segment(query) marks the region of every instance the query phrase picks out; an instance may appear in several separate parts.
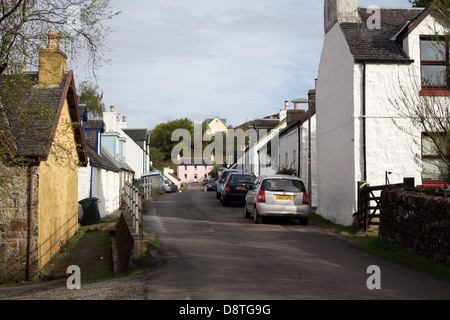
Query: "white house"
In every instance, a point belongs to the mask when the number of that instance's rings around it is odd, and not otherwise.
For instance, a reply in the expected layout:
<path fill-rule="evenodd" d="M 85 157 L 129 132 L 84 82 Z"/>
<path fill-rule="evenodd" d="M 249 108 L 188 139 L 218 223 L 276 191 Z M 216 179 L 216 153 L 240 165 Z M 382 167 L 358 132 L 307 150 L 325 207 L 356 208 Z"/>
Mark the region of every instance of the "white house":
<path fill-rule="evenodd" d="M 432 36 L 437 32 L 443 34 L 443 29 L 430 14 L 430 9 L 406 8 L 357 8 L 357 0 L 325 0 L 324 11 L 325 34 L 316 89 L 317 152 L 318 170 L 318 213 L 332 221 L 350 226 L 353 221 L 352 215 L 357 209 L 357 181 L 365 181 L 372 185 L 384 185 L 386 172 L 392 173 L 389 177 L 391 183 L 402 182 L 404 177 L 414 177 L 416 184 L 422 184 L 422 164 L 414 161 L 414 154 L 421 154 L 421 141 L 415 144 L 411 135 L 399 129 L 399 124 L 421 138 L 421 132 L 412 127 L 409 119 L 401 118 L 391 102 L 399 98 L 400 91 L 407 90 L 412 98 L 421 99 L 430 94 L 442 95 L 441 99 L 449 99 L 448 83 L 427 88 L 421 78 L 434 81 L 432 75 L 448 66 L 448 42 L 446 49 L 446 62 L 432 63 L 424 55 L 431 50 Z M 440 63 L 444 66 L 435 66 Z"/>
<path fill-rule="evenodd" d="M 300 178 L 305 184 L 313 207 L 317 207 L 317 165 L 316 142 L 316 128 L 315 105 L 315 90 L 309 90 L 309 99 L 297 99 L 292 101 L 294 104 L 294 109 L 289 109 L 287 115 L 287 126 L 279 134 L 279 169 L 285 168 L 295 170 L 294 174 Z M 298 109 L 297 105 L 297 103 L 306 103 L 305 107 L 309 110 L 304 110 Z"/>
<path fill-rule="evenodd" d="M 85 139 L 88 162 L 86 167 L 79 168 L 78 173 L 78 201 L 88 198 L 97 198 L 100 217 L 103 217 L 113 213 L 119 209 L 120 205 L 120 169 L 108 158 L 107 153 L 101 145 L 101 136 L 104 130 L 104 125 L 102 120 L 88 120 L 84 108 L 82 108 L 83 112 L 82 117 L 82 126 Z M 79 205 L 78 211 L 79 219 L 84 215 L 83 210 L 81 205 Z"/>
<path fill-rule="evenodd" d="M 109 112 L 103 112 L 103 120 L 106 126 L 104 135 L 112 135 L 116 134 L 120 138 L 117 143 L 120 143 L 115 150 L 119 154 L 119 148 L 124 148 L 123 151 L 124 157 L 123 162 L 125 162 L 134 170 L 136 180 L 139 178 L 145 173 L 150 171 L 150 163 L 147 140 L 143 141 L 143 145 L 140 145 L 136 142 L 124 131 L 128 129 L 125 118 L 123 116 L 123 120 L 119 119 L 118 113 L 114 111 L 114 106 L 111 106 Z M 131 130 L 128 130 L 129 133 L 135 131 Z M 138 130 L 142 132 L 142 129 Z"/>
<path fill-rule="evenodd" d="M 209 134 L 213 134 L 217 132 L 221 132 L 226 135 L 227 131 L 226 119 L 220 119 L 220 118 L 216 116 L 216 117 L 211 119 L 207 119 L 203 122 L 207 125 L 208 129 L 207 133 Z"/>

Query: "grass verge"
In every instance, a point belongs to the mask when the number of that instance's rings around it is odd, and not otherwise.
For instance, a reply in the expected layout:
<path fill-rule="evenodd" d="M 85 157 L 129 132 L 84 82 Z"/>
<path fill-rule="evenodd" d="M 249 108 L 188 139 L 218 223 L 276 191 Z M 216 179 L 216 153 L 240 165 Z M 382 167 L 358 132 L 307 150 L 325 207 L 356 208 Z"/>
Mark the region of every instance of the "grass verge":
<path fill-rule="evenodd" d="M 378 229 L 373 228 L 366 231 L 362 231 L 353 226 L 344 226 L 335 224 L 328 220 L 313 212 L 310 216 L 310 222 L 317 225 L 328 228 L 329 230 L 346 235 L 350 243 L 359 248 L 386 258 L 406 265 L 414 269 L 443 278 L 443 279 L 450 280 L 450 267 L 434 262 L 430 259 L 408 251 L 397 245 L 394 245 L 379 238 L 378 233 Z"/>

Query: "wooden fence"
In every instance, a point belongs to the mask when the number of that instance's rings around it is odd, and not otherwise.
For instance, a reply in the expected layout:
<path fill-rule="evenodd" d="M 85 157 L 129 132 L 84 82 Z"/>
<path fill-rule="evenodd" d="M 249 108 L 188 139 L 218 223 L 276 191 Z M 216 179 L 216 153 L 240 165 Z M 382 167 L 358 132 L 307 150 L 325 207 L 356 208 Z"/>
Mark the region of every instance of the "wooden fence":
<path fill-rule="evenodd" d="M 355 219 L 355 224 L 358 228 L 366 230 L 371 226 L 378 226 L 381 213 L 381 191 L 395 188 L 410 187 L 414 187 L 414 178 L 404 178 L 404 183 L 392 184 L 386 183 L 385 185 L 371 186 L 365 182 L 358 182 L 357 212 L 352 215 Z"/>
<path fill-rule="evenodd" d="M 135 233 L 139 235 L 140 240 L 143 240 L 143 194 L 139 188 L 127 182 L 125 187 L 126 207 L 126 211 L 130 218 L 132 222 L 132 227 L 135 231 Z"/>

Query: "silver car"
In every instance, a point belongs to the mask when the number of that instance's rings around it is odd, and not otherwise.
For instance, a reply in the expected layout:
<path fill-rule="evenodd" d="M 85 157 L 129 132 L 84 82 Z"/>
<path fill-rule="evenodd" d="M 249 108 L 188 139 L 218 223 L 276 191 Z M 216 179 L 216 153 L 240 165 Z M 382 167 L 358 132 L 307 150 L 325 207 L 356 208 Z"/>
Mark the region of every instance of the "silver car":
<path fill-rule="evenodd" d="M 262 217 L 274 217 L 299 218 L 301 225 L 307 225 L 310 209 L 308 195 L 303 182 L 298 178 L 294 176 L 280 175 L 268 175 L 258 177 L 250 188 L 245 198 L 245 217 L 249 217 L 253 214 L 255 223 L 262 223 Z"/>

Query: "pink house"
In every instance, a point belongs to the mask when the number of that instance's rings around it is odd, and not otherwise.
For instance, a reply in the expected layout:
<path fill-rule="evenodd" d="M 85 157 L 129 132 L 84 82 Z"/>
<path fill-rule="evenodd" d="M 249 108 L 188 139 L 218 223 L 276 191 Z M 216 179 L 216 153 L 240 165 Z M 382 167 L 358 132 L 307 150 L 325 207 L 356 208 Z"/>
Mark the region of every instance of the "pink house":
<path fill-rule="evenodd" d="M 200 183 L 211 178 L 208 173 L 214 168 L 214 165 L 206 162 L 204 159 L 180 159 L 179 163 L 177 166 L 177 175 L 183 184 L 190 183 L 195 183 L 199 182 Z"/>

